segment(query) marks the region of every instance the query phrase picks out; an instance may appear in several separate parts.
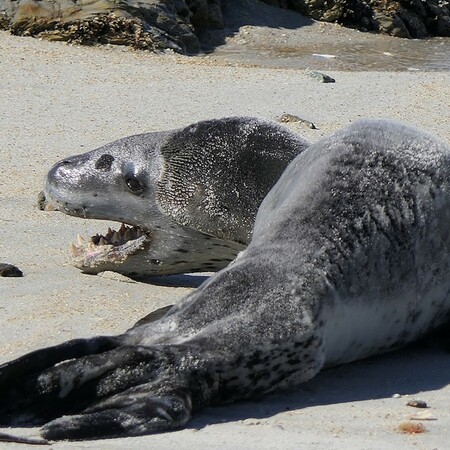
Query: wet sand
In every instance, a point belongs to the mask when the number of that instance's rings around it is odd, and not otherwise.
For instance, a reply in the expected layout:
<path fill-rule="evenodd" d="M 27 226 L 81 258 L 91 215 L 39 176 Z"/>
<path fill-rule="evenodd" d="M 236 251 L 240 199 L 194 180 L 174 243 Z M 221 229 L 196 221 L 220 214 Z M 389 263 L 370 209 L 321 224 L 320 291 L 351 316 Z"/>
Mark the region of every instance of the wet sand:
<path fill-rule="evenodd" d="M 147 131 L 177 128 L 202 119 L 235 115 L 248 115 L 274 119 L 287 112 L 316 123 L 317 131 L 296 124 L 288 125 L 312 141 L 362 117 L 384 117 L 405 121 L 424 128 L 449 141 L 450 72 L 362 72 L 328 71 L 337 81 L 332 84 L 319 83 L 302 70 L 266 68 L 226 61 L 168 55 L 157 56 L 115 47 L 83 48 L 0 34 L 0 166 L 2 177 L 0 184 L 1 261 L 17 265 L 24 273 L 24 278 L 0 278 L 0 363 L 29 351 L 76 337 L 121 333 L 153 309 L 175 302 L 204 279 L 200 275 L 172 278 L 170 287 L 159 284 L 128 283 L 105 277 L 83 275 L 71 265 L 67 247 L 78 233 L 88 235 L 105 230 L 108 224 L 68 217 L 62 214 L 38 211 L 36 203 L 44 175 L 56 160 L 92 149 L 119 137 Z M 182 431 L 130 439 L 58 444 L 56 448 L 129 448 L 312 449 L 400 449 L 446 449 L 450 438 L 449 381 L 450 357 L 436 349 L 414 348 L 326 371 L 293 394 L 267 397 L 262 399 L 203 411 Z M 428 432 L 418 435 L 404 435 L 397 431 L 399 424 L 418 411 L 404 405 L 413 397 L 426 401 L 434 421 L 423 421 Z M 14 432 L 23 436 L 37 436 L 37 429 L 21 429 Z M 0 448 L 13 448 L 16 444 L 0 444 Z"/>
<path fill-rule="evenodd" d="M 362 71 L 431 71 L 450 70 L 450 37 L 438 37 L 420 40 L 414 39 L 403 39 L 381 34 L 363 32 L 342 27 L 336 24 L 313 21 L 289 10 L 281 10 L 255 0 L 228 0 L 224 13 L 226 25 L 225 30 L 210 31 L 207 37 L 212 45 L 204 45 L 206 53 L 205 59 L 218 63 L 243 64 L 269 68 Z M 215 50 L 212 54 L 208 54 L 208 48 Z"/>

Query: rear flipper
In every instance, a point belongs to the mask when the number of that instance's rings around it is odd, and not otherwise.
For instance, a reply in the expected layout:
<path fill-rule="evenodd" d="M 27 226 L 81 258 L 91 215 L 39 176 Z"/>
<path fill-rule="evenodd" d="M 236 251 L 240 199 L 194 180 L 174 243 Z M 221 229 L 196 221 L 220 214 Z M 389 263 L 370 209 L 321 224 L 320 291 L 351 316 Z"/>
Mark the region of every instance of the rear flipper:
<path fill-rule="evenodd" d="M 119 338 L 107 337 L 95 337 L 97 338 L 71 340 L 59 345 L 38 350 L 27 354 L 13 361 L 0 365 L 0 393 L 2 400 L 0 404 L 0 425 L 22 424 L 33 425 L 45 422 L 52 415 L 50 406 L 39 401 L 33 406 L 33 401 L 38 394 L 35 390 L 39 389 L 37 382 L 39 376 L 54 365 L 66 361 L 88 355 L 95 355 L 118 347 Z"/>
<path fill-rule="evenodd" d="M 187 348 L 168 347 L 152 348 L 137 346 L 118 346 L 118 338 L 97 338 L 92 340 L 74 341 L 30 354 L 0 367 L 0 425 L 29 425 L 44 424 L 41 435 L 50 440 L 68 439 L 73 440 L 138 435 L 174 429 L 182 426 L 190 419 L 192 410 L 207 403 L 214 387 L 214 379 L 202 367 L 202 359 L 195 355 Z M 182 358 L 185 369 L 179 364 Z M 85 356 L 78 358 L 84 350 Z"/>
<path fill-rule="evenodd" d="M 185 389 L 175 389 L 171 391 L 168 387 L 168 379 L 162 387 L 162 383 L 148 383 L 133 387 L 117 394 L 103 401 L 96 402 L 93 406 L 86 408 L 79 414 L 60 417 L 46 424 L 42 429 L 42 437 L 51 440 L 60 440 L 64 439 L 75 440 L 127 436 L 134 436 L 175 429 L 179 428 L 185 425 L 191 417 L 192 407 L 191 394 Z"/>

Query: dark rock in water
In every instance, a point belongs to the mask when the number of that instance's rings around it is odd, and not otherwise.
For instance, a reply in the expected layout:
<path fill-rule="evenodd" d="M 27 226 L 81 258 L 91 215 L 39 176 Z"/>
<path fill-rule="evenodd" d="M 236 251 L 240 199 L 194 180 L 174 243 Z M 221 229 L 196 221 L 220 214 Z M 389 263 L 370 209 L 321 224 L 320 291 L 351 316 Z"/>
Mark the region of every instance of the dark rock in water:
<path fill-rule="evenodd" d="M 0 0 L 0 29 L 8 29 L 15 35 L 34 36 L 51 40 L 59 40 L 89 45 L 106 43 L 124 45 L 155 51 L 170 49 L 180 53 L 191 54 L 197 53 L 200 48 L 199 38 L 208 30 L 227 27 L 223 15 L 223 7 L 232 8 L 237 6 L 225 0 L 116 0 Z M 429 35 L 450 36 L 450 0 L 263 0 L 273 6 L 290 9 L 317 20 L 337 23 L 364 31 L 375 31 L 406 38 L 421 38 Z"/>
<path fill-rule="evenodd" d="M 11 264 L 4 263 L 0 263 L 0 277 L 22 277 L 23 275 L 22 271 L 15 266 Z"/>

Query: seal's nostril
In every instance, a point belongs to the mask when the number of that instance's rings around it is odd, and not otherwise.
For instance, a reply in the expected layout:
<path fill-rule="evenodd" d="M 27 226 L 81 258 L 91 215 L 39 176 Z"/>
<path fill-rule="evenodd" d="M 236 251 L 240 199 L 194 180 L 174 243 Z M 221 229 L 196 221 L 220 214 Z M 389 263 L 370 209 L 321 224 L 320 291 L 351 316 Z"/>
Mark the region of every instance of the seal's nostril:
<path fill-rule="evenodd" d="M 95 168 L 99 170 L 105 171 L 109 171 L 115 158 L 111 155 L 107 154 L 103 154 L 96 162 L 95 164 Z"/>

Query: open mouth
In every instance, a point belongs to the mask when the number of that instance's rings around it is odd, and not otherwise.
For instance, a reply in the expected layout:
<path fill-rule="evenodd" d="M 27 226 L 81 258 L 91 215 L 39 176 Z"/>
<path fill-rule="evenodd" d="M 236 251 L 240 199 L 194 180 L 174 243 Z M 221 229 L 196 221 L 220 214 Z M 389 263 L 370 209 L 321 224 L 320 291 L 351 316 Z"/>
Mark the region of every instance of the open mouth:
<path fill-rule="evenodd" d="M 75 266 L 86 272 L 98 272 L 101 267 L 106 264 L 123 264 L 126 259 L 135 254 L 141 251 L 147 251 L 152 241 L 151 233 L 136 226 L 129 226 L 123 223 L 117 231 L 111 228 L 103 235 L 97 234 L 87 239 L 80 235 L 77 236 L 77 244 L 71 243 L 70 250 Z"/>
<path fill-rule="evenodd" d="M 115 270 L 126 262 L 128 266 L 133 265 L 134 258 L 129 261 L 132 256 L 140 255 L 147 252 L 151 245 L 154 238 L 151 231 L 145 230 L 137 226 L 133 226 L 122 223 L 119 229 L 115 230 L 111 228 L 104 234 L 97 234 L 87 239 L 80 235 L 77 236 L 77 243 L 70 244 L 70 252 L 75 266 L 87 273 L 97 273 L 106 270 Z M 51 211 L 60 210 L 67 213 L 71 212 L 61 209 L 61 205 L 54 201 L 48 199 L 44 192 L 40 192 L 38 196 L 38 206 L 40 210 Z"/>

